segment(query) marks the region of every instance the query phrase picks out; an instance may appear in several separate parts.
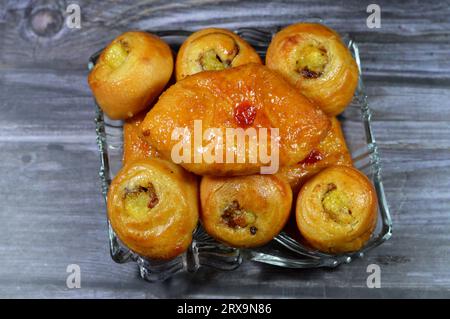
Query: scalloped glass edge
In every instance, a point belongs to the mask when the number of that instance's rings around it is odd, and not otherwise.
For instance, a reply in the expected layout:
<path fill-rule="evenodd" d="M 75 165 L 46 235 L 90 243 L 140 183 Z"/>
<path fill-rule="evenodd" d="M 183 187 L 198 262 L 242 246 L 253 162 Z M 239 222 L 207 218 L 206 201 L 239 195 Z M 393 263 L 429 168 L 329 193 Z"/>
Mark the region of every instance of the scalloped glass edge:
<path fill-rule="evenodd" d="M 335 267 L 343 263 L 350 263 L 354 258 L 363 257 L 365 253 L 378 246 L 391 237 L 392 233 L 392 223 L 381 177 L 381 160 L 371 125 L 371 112 L 368 103 L 361 74 L 361 63 L 357 44 L 346 35 L 342 38 L 347 44 L 357 63 L 360 75 L 357 89 L 351 107 L 359 109 L 365 136 L 365 145 L 357 149 L 351 150 L 354 166 L 364 172 L 371 180 L 374 185 L 378 198 L 378 224 L 371 238 L 365 246 L 359 251 L 345 254 L 335 255 L 323 253 L 305 246 L 295 240 L 283 231 L 268 245 L 269 249 L 236 249 L 217 242 L 208 235 L 199 224 L 193 235 L 193 241 L 188 250 L 179 256 L 169 261 L 152 260 L 138 255 L 127 248 L 119 239 L 114 232 L 108 220 L 108 226 L 110 253 L 113 260 L 117 263 L 123 263 L 133 261 L 137 263 L 142 278 L 151 282 L 162 281 L 181 271 L 194 272 L 201 266 L 213 267 L 219 270 L 233 270 L 239 267 L 244 259 L 286 268 L 304 268 Z M 106 205 L 108 188 L 112 179 L 110 166 L 110 162 L 107 127 L 121 130 L 121 125 L 108 125 L 101 110 L 95 102 L 96 115 L 95 117 L 97 142 L 101 163 L 99 173 L 103 195 Z M 282 27 L 276 27 L 262 30 L 250 28 L 239 28 L 234 31 L 247 41 L 263 56 L 272 37 Z M 192 31 L 178 30 L 152 32 L 163 38 L 185 38 L 190 35 Z M 91 55 L 87 69 L 91 70 L 101 50 Z M 175 43 L 168 42 L 174 51 L 184 39 Z M 289 258 L 280 253 L 280 249 L 290 252 Z M 271 248 L 278 243 L 277 249 Z"/>

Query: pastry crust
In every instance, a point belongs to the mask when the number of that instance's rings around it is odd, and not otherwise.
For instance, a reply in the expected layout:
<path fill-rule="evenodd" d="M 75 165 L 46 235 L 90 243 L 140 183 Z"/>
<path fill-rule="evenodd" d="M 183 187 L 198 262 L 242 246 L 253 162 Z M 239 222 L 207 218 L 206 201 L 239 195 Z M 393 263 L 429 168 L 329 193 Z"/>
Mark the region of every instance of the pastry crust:
<path fill-rule="evenodd" d="M 112 41 L 103 51 L 88 78 L 88 82 L 98 104 L 109 118 L 116 120 L 129 118 L 149 107 L 151 103 L 162 91 L 170 79 L 173 69 L 173 57 L 170 47 L 157 36 L 145 32 L 131 31 L 123 34 Z"/>
<path fill-rule="evenodd" d="M 286 180 L 290 185 L 293 191 L 293 194 L 298 194 L 301 186 L 312 176 L 327 167 L 337 165 L 352 166 L 352 162 L 351 155 L 347 147 L 341 128 L 341 126 L 337 118 L 333 117 L 331 119 L 331 127 L 325 138 L 320 142 L 316 148 L 312 150 L 310 154 L 303 160 L 295 165 L 291 166 L 282 167 L 276 175 Z"/>
<path fill-rule="evenodd" d="M 269 151 L 272 146 L 271 136 L 278 147 L 280 167 L 297 163 L 307 156 L 326 134 L 331 123 L 326 115 L 288 84 L 281 76 L 261 65 L 253 63 L 221 71 L 207 71 L 196 74 L 176 83 L 161 95 L 160 99 L 147 115 L 141 127 L 145 139 L 158 150 L 164 158 L 173 159 L 172 152 L 182 139 L 172 139 L 173 131 L 178 128 L 185 128 L 191 137 L 183 140 L 183 144 L 190 143 L 190 153 L 187 160 L 179 163 L 186 169 L 200 175 L 247 175 L 260 172 L 260 167 L 269 165 L 260 156 L 261 152 L 255 154 L 257 158 L 256 162 L 251 161 L 249 139 L 245 138 L 245 161 L 240 163 L 236 160 L 231 163 L 222 155 L 222 163 L 201 160 L 208 146 L 224 146 L 223 154 L 229 153 L 236 159 L 242 150 L 244 145 L 237 145 L 237 139 L 230 145 L 219 140 L 216 134 L 208 135 L 209 139 L 203 143 L 203 147 L 195 147 L 194 135 L 195 131 L 194 121 L 201 120 L 202 137 L 207 129 L 218 128 L 222 134 L 229 128 L 246 130 L 250 128 L 254 128 L 258 149 L 261 151 L 263 142 Z M 278 129 L 279 139 L 272 135 L 271 128 Z M 266 128 L 267 137 L 263 136 L 260 128 Z M 194 162 L 199 157 L 201 161 Z"/>
<path fill-rule="evenodd" d="M 208 28 L 196 32 L 189 36 L 181 46 L 176 59 L 176 79 L 178 81 L 190 75 L 209 70 L 220 70 L 249 63 L 257 63 L 262 64 L 260 57 L 254 49 L 243 39 L 229 30 L 217 28 Z"/>
<path fill-rule="evenodd" d="M 125 121 L 123 127 L 123 164 L 124 166 L 134 161 L 151 158 L 160 157 L 160 156 L 154 147 L 153 147 L 143 138 L 142 133 L 140 129 L 140 125 L 145 117 L 146 113 L 142 112 L 130 119 Z"/>
<path fill-rule="evenodd" d="M 302 188 L 297 198 L 296 215 L 297 225 L 301 233 L 311 246 L 322 251 L 330 253 L 342 253 L 356 251 L 362 248 L 370 237 L 376 225 L 377 219 L 377 199 L 375 190 L 368 178 L 356 169 L 345 166 L 334 166 L 325 169 L 309 180 Z"/>
<path fill-rule="evenodd" d="M 175 164 L 159 159 L 147 159 L 132 163 L 122 168 L 112 182 L 108 193 L 107 202 L 108 216 L 112 227 L 122 242 L 133 251 L 145 257 L 156 259 L 170 259 L 184 252 L 192 242 L 192 234 L 198 222 L 198 194 L 196 177 L 188 173 Z"/>
<path fill-rule="evenodd" d="M 255 247 L 263 245 L 270 241 L 281 231 L 288 219 L 292 202 L 292 191 L 287 183 L 273 175 L 251 175 L 236 177 L 203 177 L 200 188 L 201 200 L 201 222 L 208 234 L 220 241 L 235 247 Z"/>
<path fill-rule="evenodd" d="M 324 110 L 328 115 L 333 116 L 342 112 L 352 100 L 358 81 L 358 70 L 355 60 L 336 32 L 320 24 L 299 23 L 287 27 L 276 34 L 268 48 L 266 56 L 266 65 L 281 74 L 303 94 Z"/>

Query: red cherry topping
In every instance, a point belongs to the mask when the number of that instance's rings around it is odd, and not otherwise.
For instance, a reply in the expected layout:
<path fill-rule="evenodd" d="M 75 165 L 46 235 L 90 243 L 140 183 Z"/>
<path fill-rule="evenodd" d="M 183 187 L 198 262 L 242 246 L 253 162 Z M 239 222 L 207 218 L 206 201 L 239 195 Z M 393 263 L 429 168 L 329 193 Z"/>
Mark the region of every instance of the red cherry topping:
<path fill-rule="evenodd" d="M 299 164 L 303 164 L 310 165 L 315 163 L 323 159 L 323 155 L 318 151 L 314 149 L 309 153 L 307 157 L 300 162 L 299 163 Z"/>
<path fill-rule="evenodd" d="M 244 127 L 251 125 L 254 121 L 256 116 L 256 107 L 249 102 L 248 101 L 244 101 L 236 105 L 234 112 L 234 117 L 236 121 L 239 126 Z"/>

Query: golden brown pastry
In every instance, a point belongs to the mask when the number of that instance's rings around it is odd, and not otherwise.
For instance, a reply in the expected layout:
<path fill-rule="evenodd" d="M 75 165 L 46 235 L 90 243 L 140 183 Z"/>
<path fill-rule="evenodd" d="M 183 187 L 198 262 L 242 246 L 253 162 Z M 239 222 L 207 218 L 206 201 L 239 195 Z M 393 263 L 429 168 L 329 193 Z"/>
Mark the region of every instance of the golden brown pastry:
<path fill-rule="evenodd" d="M 292 191 L 287 183 L 273 175 L 251 175 L 236 177 L 203 177 L 200 188 L 201 204 L 201 222 L 208 234 L 220 241 L 235 247 L 254 247 L 263 245 L 271 240 L 281 231 L 289 216 L 292 202 Z"/>
<path fill-rule="evenodd" d="M 286 82 L 281 76 L 261 65 L 253 63 L 221 71 L 206 71 L 188 77 L 178 82 L 165 91 L 142 123 L 141 128 L 147 141 L 158 150 L 163 157 L 170 159 L 192 172 L 201 175 L 246 175 L 260 172 L 260 168 L 269 166 L 279 159 L 279 166 L 292 165 L 304 159 L 323 138 L 329 129 L 330 121 L 324 113 L 313 105 Z M 241 132 L 254 132 L 252 140 L 247 138 L 240 144 L 237 139 L 227 139 L 227 128 L 241 129 Z M 197 132 L 201 132 L 200 144 L 193 139 Z M 209 153 L 215 155 L 212 160 L 204 160 Z M 181 129 L 180 134 L 174 136 L 173 131 Z M 265 153 L 270 154 L 270 159 L 264 158 Z M 278 137 L 275 131 L 271 128 L 278 129 Z M 210 131 L 216 127 L 220 131 Z M 276 156 L 277 147 L 280 155 Z M 175 154 L 180 158 L 174 159 Z"/>
<path fill-rule="evenodd" d="M 187 76 L 203 71 L 214 70 L 220 70 L 241 65 L 248 63 L 262 63 L 260 57 L 252 47 L 243 39 L 229 30 L 216 28 L 208 28 L 196 32 L 189 36 L 180 48 L 176 61 L 176 76 L 177 82 Z"/>
<path fill-rule="evenodd" d="M 123 127 L 123 165 L 126 165 L 131 162 L 135 161 L 149 158 L 160 157 L 157 151 L 143 138 L 142 133 L 140 129 L 140 125 L 145 117 L 146 113 L 142 112 L 132 118 L 125 121 Z"/>
<path fill-rule="evenodd" d="M 149 107 L 151 102 L 160 94 L 170 78 L 173 70 L 173 57 L 170 47 L 156 36 L 145 32 L 132 31 L 124 33 L 112 41 L 102 52 L 88 78 L 88 82 L 98 104 L 108 117 L 115 120 L 130 118 L 141 111 Z"/>
<path fill-rule="evenodd" d="M 333 116 L 341 113 L 352 100 L 358 81 L 358 70 L 355 60 L 336 32 L 320 24 L 299 23 L 287 27 L 276 34 L 269 46 L 266 56 L 266 65 L 270 68 L 277 71 L 282 75 L 303 94 L 319 106 L 329 115 Z"/>
<path fill-rule="evenodd" d="M 343 166 L 334 166 L 325 169 L 309 180 L 302 188 L 297 199 L 296 214 L 297 224 L 301 233 L 311 246 L 322 251 L 330 253 L 342 253 L 356 251 L 363 247 L 371 235 L 376 225 L 377 217 L 377 199 L 374 187 L 366 176 L 354 168 Z"/>
<path fill-rule="evenodd" d="M 175 164 L 159 159 L 147 159 L 133 162 L 122 168 L 112 182 L 107 197 L 107 204 L 108 216 L 113 229 L 122 242 L 133 251 L 145 257 L 156 259 L 170 259 L 180 254 L 186 250 L 192 241 L 192 234 L 198 222 L 198 194 L 196 178 Z"/>
<path fill-rule="evenodd" d="M 352 160 L 343 135 L 339 121 L 335 117 L 331 117 L 331 127 L 325 138 L 319 143 L 317 147 L 313 149 L 307 157 L 295 165 L 291 166 L 282 167 L 278 173 L 277 176 L 286 180 L 290 185 L 294 194 L 298 194 L 298 192 L 303 183 L 309 178 L 323 169 L 330 166 L 339 165 L 352 166 Z"/>

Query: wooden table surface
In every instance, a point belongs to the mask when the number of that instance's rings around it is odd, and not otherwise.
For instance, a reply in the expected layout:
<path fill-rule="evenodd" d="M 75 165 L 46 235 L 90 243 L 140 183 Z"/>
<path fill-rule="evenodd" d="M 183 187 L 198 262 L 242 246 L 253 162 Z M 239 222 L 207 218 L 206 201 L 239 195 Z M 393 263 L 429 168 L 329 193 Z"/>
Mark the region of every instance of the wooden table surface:
<path fill-rule="evenodd" d="M 368 29 L 366 6 L 374 1 L 215 1 L 207 0 L 173 1 L 94 1 L 0 1 L 0 297 L 120 297 L 384 297 L 450 297 L 450 1 L 377 1 L 381 8 L 381 29 Z M 218 272 L 203 267 L 195 274 L 183 274 L 162 283 L 150 284 L 141 280 L 134 264 L 117 265 L 109 257 L 104 203 L 101 195 L 98 175 L 99 159 L 95 138 L 93 100 L 86 81 L 88 57 L 120 33 L 130 29 L 197 29 L 212 26 L 227 27 L 283 25 L 319 17 L 339 32 L 348 32 L 360 45 L 369 102 L 373 112 L 373 126 L 383 159 L 385 187 L 394 222 L 394 234 L 390 240 L 361 259 L 335 269 L 288 270 L 246 261 L 236 272 Z M 82 16 L 81 30 L 68 28 L 62 15 L 69 3 L 79 3 Z M 69 289 L 66 285 L 66 266 L 77 263 L 81 269 L 81 289 Z M 381 288 L 369 289 L 366 284 L 368 264 L 378 264 L 381 268 Z"/>

